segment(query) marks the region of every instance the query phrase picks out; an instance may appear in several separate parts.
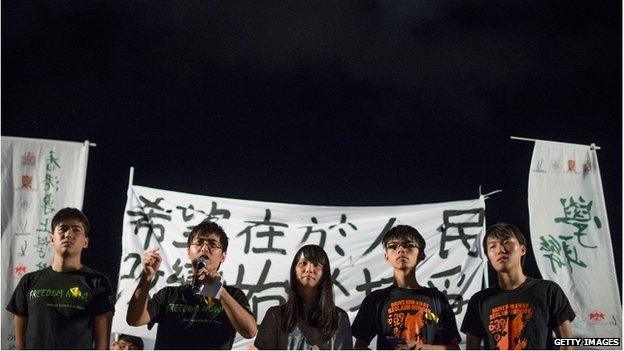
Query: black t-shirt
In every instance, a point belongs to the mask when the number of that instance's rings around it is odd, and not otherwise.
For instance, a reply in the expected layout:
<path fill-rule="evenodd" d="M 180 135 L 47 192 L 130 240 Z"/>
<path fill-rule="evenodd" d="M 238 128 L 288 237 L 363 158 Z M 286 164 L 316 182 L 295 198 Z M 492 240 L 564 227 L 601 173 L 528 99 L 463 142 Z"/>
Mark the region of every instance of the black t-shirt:
<path fill-rule="evenodd" d="M 6 309 L 12 313 L 23 316 L 28 318 L 25 339 L 25 349 L 93 349 L 93 332 L 94 318 L 110 311 L 114 311 L 114 296 L 108 279 L 100 273 L 84 265 L 80 270 L 69 272 L 55 272 L 51 267 L 24 275 L 15 290 Z"/>
<path fill-rule="evenodd" d="M 264 349 L 312 350 L 317 348 L 306 338 L 299 325 L 297 324 L 290 333 L 283 330 L 282 325 L 285 312 L 285 305 L 280 306 L 274 306 L 268 309 L 262 322 L 259 327 L 257 335 L 254 344 L 258 349 Z M 338 327 L 332 338 L 321 345 L 321 349 L 331 349 L 335 350 L 342 349 L 352 349 L 352 339 L 349 318 L 346 312 L 340 308 L 336 307 L 338 311 Z M 321 333 L 319 329 L 314 328 L 310 328 L 315 335 L 317 339 L 321 339 Z"/>
<path fill-rule="evenodd" d="M 515 290 L 505 290 L 496 285 L 478 292 L 471 297 L 461 328 L 462 332 L 471 334 L 484 340 L 485 349 L 553 349 L 553 330 L 560 326 L 566 320 L 573 321 L 575 315 L 564 292 L 556 283 L 546 280 L 535 279 L 528 277 L 526 281 Z"/>
<path fill-rule="evenodd" d="M 368 343 L 377 335 L 377 349 L 394 349 L 400 339 L 406 341 L 420 341 L 426 344 L 447 344 L 454 338 L 459 342 L 461 338 L 457 329 L 455 316 L 447 299 L 437 288 L 424 288 L 412 289 L 389 286 L 389 287 L 374 291 L 365 298 L 352 325 L 352 332 L 353 336 Z"/>
<path fill-rule="evenodd" d="M 148 303 L 148 310 L 151 320 L 148 326 L 151 329 L 155 323 L 159 323 L 155 344 L 155 349 L 231 349 L 236 333 L 225 312 L 220 300 L 193 294 L 190 284 L 180 286 L 166 287 L 157 292 Z M 224 286 L 228 293 L 243 307 L 251 314 L 247 298 L 241 290 L 230 286 Z"/>

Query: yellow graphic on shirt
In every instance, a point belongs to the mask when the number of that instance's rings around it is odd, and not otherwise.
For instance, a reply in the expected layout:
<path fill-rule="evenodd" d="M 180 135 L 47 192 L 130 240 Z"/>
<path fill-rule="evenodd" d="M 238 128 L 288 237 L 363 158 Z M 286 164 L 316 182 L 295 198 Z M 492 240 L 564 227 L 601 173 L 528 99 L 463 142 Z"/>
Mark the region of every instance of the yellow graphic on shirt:
<path fill-rule="evenodd" d="M 439 317 L 434 314 L 434 313 L 430 311 L 425 314 L 425 319 L 431 323 L 438 323 L 439 319 Z"/>
<path fill-rule="evenodd" d="M 70 289 L 69 290 L 71 294 L 73 296 L 71 297 L 78 298 L 82 296 L 82 292 L 79 287 L 74 287 Z"/>
<path fill-rule="evenodd" d="M 203 301 L 206 308 L 209 308 L 215 305 L 215 300 L 212 298 L 208 297 L 204 297 Z"/>

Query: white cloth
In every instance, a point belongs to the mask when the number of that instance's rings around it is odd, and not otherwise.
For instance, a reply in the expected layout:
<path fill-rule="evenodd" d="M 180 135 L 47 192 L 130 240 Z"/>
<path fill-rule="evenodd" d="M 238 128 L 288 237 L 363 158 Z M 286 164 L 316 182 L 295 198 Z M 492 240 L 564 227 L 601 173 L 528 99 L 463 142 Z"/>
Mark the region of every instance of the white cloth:
<path fill-rule="evenodd" d="M 13 315 L 4 309 L 16 285 L 24 274 L 47 267 L 52 261 L 53 256 L 48 240 L 52 218 L 57 211 L 65 207 L 82 208 L 88 158 L 88 143 L 9 137 L 2 136 L 2 274 L 3 278 L 2 291 L 2 349 L 14 348 Z"/>
<path fill-rule="evenodd" d="M 577 316 L 572 324 L 574 335 L 578 337 L 621 337 L 621 309 L 610 234 L 597 157 L 595 149 L 587 146 L 545 142 L 537 141 L 535 145 L 530 172 L 528 197 L 531 239 L 534 255 L 543 278 L 557 282 L 566 293 Z"/>
<path fill-rule="evenodd" d="M 125 321 L 128 301 L 137 284 L 141 270 L 140 259 L 145 249 L 158 246 L 163 260 L 160 269 L 162 274 L 150 292 L 151 296 L 165 285 L 178 284 L 189 279 L 190 267 L 186 252 L 186 238 L 192 227 L 208 217 L 222 226 L 230 239 L 226 261 L 220 266 L 226 283 L 239 287 L 250 296 L 251 310 L 256 312 L 258 324 L 269 307 L 283 303 L 286 296 L 285 289 L 293 256 L 301 245 L 314 244 L 322 245 L 329 256 L 335 283 L 334 288 L 336 304 L 346 310 L 352 321 L 366 293 L 392 283 L 392 270 L 384 260 L 384 252 L 380 240 L 384 232 L 397 224 L 407 224 L 419 229 L 427 243 L 426 251 L 427 257 L 417 270 L 419 282 L 432 284 L 446 292 L 451 304 L 458 303 L 458 325 L 461 323 L 468 299 L 480 289 L 485 266 L 481 248 L 481 242 L 485 224 L 485 204 L 483 198 L 473 200 L 408 206 L 362 207 L 344 207 L 312 206 L 239 200 L 181 193 L 138 186 L 132 186 L 128 191 L 123 230 L 123 243 L 118 286 L 116 312 L 113 322 L 113 332 L 133 334 L 143 337 L 147 348 L 154 344 L 155 330 L 129 327 Z M 250 341 L 238 339 L 233 348 L 242 348 Z"/>

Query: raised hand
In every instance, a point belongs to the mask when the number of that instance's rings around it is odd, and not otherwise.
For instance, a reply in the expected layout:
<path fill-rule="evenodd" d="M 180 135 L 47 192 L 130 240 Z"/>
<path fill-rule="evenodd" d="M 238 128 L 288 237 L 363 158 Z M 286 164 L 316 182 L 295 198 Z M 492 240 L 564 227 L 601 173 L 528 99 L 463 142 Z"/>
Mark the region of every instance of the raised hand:
<path fill-rule="evenodd" d="M 155 276 L 161 263 L 162 259 L 158 252 L 160 248 L 151 248 L 145 252 L 142 259 L 143 273 L 146 279 L 151 282 Z"/>

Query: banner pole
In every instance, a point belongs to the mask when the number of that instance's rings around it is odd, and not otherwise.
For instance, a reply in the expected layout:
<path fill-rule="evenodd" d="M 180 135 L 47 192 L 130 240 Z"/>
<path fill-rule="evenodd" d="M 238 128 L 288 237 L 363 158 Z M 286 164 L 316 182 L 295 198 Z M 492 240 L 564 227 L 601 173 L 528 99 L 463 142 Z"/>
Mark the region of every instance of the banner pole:
<path fill-rule="evenodd" d="M 86 184 L 86 174 L 88 169 L 89 153 L 89 147 L 93 146 L 94 148 L 97 144 L 89 142 L 89 140 L 85 140 L 83 143 L 83 147 L 86 148 L 84 159 L 84 175 L 82 179 L 83 180 L 79 186 L 80 189 L 82 189 L 82 194 L 79 199 L 80 203 L 78 208 L 83 209 Z"/>
<path fill-rule="evenodd" d="M 529 141 L 533 142 L 538 141 L 548 143 L 564 145 L 585 146 L 590 148 L 591 149 L 601 150 L 601 147 L 597 146 L 593 143 L 589 145 L 583 144 L 570 143 L 545 140 L 531 138 L 512 136 L 510 136 L 510 139 L 517 140 L 525 141 Z"/>
<path fill-rule="evenodd" d="M 128 190 L 131 186 L 132 188 L 133 183 L 134 171 L 134 167 L 131 166 L 129 172 L 129 173 Z"/>

